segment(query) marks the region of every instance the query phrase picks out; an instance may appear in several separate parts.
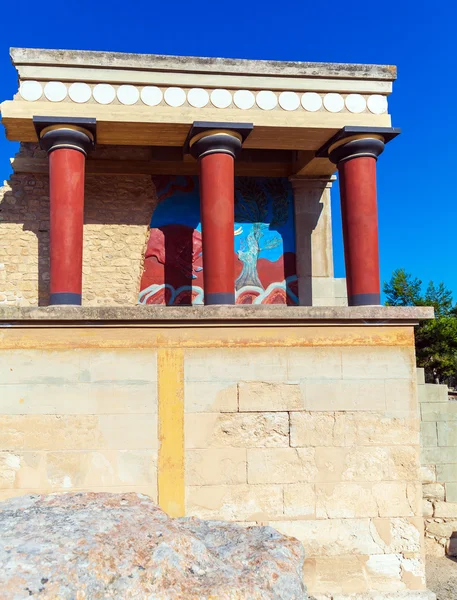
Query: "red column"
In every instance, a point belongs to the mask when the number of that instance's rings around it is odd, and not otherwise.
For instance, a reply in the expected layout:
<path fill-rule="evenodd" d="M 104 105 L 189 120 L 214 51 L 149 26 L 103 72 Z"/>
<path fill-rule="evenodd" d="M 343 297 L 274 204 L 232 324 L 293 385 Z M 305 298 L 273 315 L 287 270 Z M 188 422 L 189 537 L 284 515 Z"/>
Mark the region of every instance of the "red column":
<path fill-rule="evenodd" d="M 205 304 L 234 304 L 235 300 L 234 243 L 234 159 L 232 155 L 224 153 L 210 153 L 200 158 L 200 197 L 203 251 L 203 267 Z"/>
<path fill-rule="evenodd" d="M 78 150 L 66 148 L 52 150 L 49 156 L 50 182 L 50 304 L 81 304 L 82 290 L 83 228 L 84 197 L 85 155 Z"/>
<path fill-rule="evenodd" d="M 47 151 L 49 159 L 50 195 L 50 305 L 68 304 L 73 305 L 81 305 L 82 297 L 82 269 L 85 164 L 86 155 L 94 147 L 95 119 L 55 119 L 57 123 L 46 117 L 33 117 L 41 147 Z"/>
<path fill-rule="evenodd" d="M 203 256 L 204 298 L 205 305 L 235 304 L 234 235 L 234 160 L 241 149 L 243 137 L 241 133 L 228 129 L 204 129 L 193 136 L 191 130 L 189 146 L 191 154 L 199 160 L 200 172 L 200 207 L 202 228 Z M 237 125 L 241 128 L 252 129 L 252 125 Z"/>
<path fill-rule="evenodd" d="M 377 158 L 384 148 L 384 143 L 380 138 L 356 138 L 341 142 L 328 152 L 330 159 L 338 165 L 341 203 L 348 302 L 349 306 L 380 305 L 380 277 L 378 239 L 378 227 L 376 181 L 376 164 Z"/>

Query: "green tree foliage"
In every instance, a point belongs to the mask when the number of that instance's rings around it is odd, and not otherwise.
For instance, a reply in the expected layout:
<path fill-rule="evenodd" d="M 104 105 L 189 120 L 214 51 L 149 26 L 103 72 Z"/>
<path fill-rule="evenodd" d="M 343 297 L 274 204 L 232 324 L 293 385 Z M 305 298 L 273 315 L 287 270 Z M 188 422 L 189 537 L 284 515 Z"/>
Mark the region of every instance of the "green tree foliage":
<path fill-rule="evenodd" d="M 408 273 L 403 269 L 398 269 L 393 272 L 391 279 L 384 284 L 384 292 L 386 296 L 386 306 L 433 306 L 435 310 L 435 320 L 422 322 L 416 330 L 416 352 L 418 366 L 424 367 L 427 380 L 438 382 L 455 380 L 457 376 L 457 305 L 453 304 L 452 292 L 441 282 L 436 286 L 432 280 L 428 285 L 424 294 L 422 290 L 422 281 Z"/>

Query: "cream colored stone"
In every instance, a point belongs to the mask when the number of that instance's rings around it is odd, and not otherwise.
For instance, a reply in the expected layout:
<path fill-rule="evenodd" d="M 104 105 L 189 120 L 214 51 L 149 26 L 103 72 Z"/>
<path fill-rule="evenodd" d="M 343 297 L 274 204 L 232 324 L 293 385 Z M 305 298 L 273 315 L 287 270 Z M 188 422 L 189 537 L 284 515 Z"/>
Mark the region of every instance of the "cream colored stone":
<path fill-rule="evenodd" d="M 308 482 L 313 481 L 317 472 L 314 454 L 314 449 L 308 448 L 259 448 L 259 449 L 247 449 L 248 471 L 248 483 L 253 484 L 280 483 L 291 483 Z"/>
<path fill-rule="evenodd" d="M 304 381 L 305 409 L 313 411 L 365 411 L 369 410 L 374 411 L 384 411 L 386 406 L 385 385 L 384 380 L 374 379 L 369 381 L 365 380 L 309 380 Z"/>
<path fill-rule="evenodd" d="M 426 536 L 424 540 L 424 547 L 426 556 L 441 557 L 445 557 L 445 547 L 433 538 L 430 538 Z"/>
<path fill-rule="evenodd" d="M 416 365 L 414 352 L 413 348 L 407 348 L 374 346 L 370 347 L 357 346 L 345 348 L 342 354 L 342 370 L 344 379 L 410 379 L 414 377 Z"/>
<path fill-rule="evenodd" d="M 435 465 L 422 465 L 421 468 L 421 479 L 423 483 L 432 483 L 436 482 L 436 472 Z"/>
<path fill-rule="evenodd" d="M 438 500 L 444 501 L 445 497 L 445 488 L 443 484 L 437 483 L 429 483 L 424 485 L 423 486 L 423 497 L 429 499 L 434 500 Z"/>
<path fill-rule="evenodd" d="M 189 413 L 197 413 L 201 412 L 208 413 L 212 412 L 216 413 L 223 412 L 236 412 L 238 409 L 238 388 L 236 383 L 231 383 L 223 381 L 185 381 L 185 389 L 184 393 L 185 399 L 185 411 Z"/>
<path fill-rule="evenodd" d="M 185 440 L 186 448 L 235 447 L 289 447 L 289 415 L 285 412 L 265 412 L 263 413 L 228 413 L 224 414 L 210 413 L 201 413 L 187 414 L 185 418 Z"/>
<path fill-rule="evenodd" d="M 306 555 L 310 557 L 338 556 L 348 554 L 379 554 L 384 552 L 382 545 L 375 541 L 370 532 L 370 519 L 327 519 L 325 520 L 270 521 L 270 525 L 282 533 L 297 538 L 304 544 Z"/>
<path fill-rule="evenodd" d="M 186 515 L 209 519 L 241 520 L 254 521 L 267 521 L 272 518 L 283 516 L 283 491 L 280 485 L 245 485 L 211 486 L 187 486 L 186 491 Z"/>
<path fill-rule="evenodd" d="M 457 519 L 457 504 L 448 502 L 437 502 L 433 505 L 435 506 L 434 517 L 436 518 L 453 519 Z"/>
<path fill-rule="evenodd" d="M 316 518 L 316 496 L 314 486 L 307 483 L 284 484 L 284 514 L 286 517 L 309 518 Z"/>
<path fill-rule="evenodd" d="M 88 374 L 90 382 L 97 382 L 110 383 L 115 382 L 148 383 L 157 381 L 157 351 L 155 350 L 140 348 L 142 349 L 116 349 L 91 351 L 87 358 L 88 366 Z"/>
<path fill-rule="evenodd" d="M 370 484 L 341 483 L 337 484 L 328 484 L 322 483 L 316 485 L 316 516 L 323 519 L 330 518 L 350 518 L 373 517 L 378 516 L 378 508 L 376 495 L 374 495 Z"/>
<path fill-rule="evenodd" d="M 415 510 L 408 501 L 407 492 L 407 485 L 403 482 L 384 482 L 373 485 L 373 494 L 377 503 L 380 517 L 393 517 L 414 516 Z"/>
<path fill-rule="evenodd" d="M 427 524 L 426 529 L 427 533 L 431 534 L 439 538 L 449 538 L 457 529 L 457 520 L 450 520 L 446 522 L 436 522 L 434 521 Z"/>
<path fill-rule="evenodd" d="M 308 348 L 289 348 L 287 351 L 287 374 L 290 381 L 298 382 L 307 379 L 341 379 L 341 356 L 342 352 L 341 348 L 335 347 L 314 347 Z M 333 283 L 332 278 L 329 283 Z"/>
<path fill-rule="evenodd" d="M 186 451 L 185 461 L 186 465 L 186 481 L 187 485 L 211 485 L 238 484 L 246 482 L 246 450 L 242 448 L 213 448 L 209 449 L 190 449 Z"/>
<path fill-rule="evenodd" d="M 297 412 L 290 413 L 290 444 L 292 447 L 321 446 L 331 446 L 336 445 L 334 439 L 335 415 L 331 413 Z"/>
<path fill-rule="evenodd" d="M 431 517 L 433 516 L 434 508 L 433 504 L 431 501 L 423 499 L 423 516 L 426 517 Z"/>
<path fill-rule="evenodd" d="M 10 489 L 17 488 L 21 489 L 38 488 L 44 487 L 46 482 L 44 464 L 44 457 L 42 453 L 36 452 L 16 452 L 0 451 L 0 489 Z"/>
<path fill-rule="evenodd" d="M 319 600 L 331 600 L 341 593 L 340 600 L 357 600 L 362 597 L 363 592 L 368 592 L 367 579 L 364 567 L 367 557 L 354 555 L 341 555 L 337 557 L 321 557 L 309 558 L 305 560 L 304 579 L 306 582 L 310 596 Z"/>
<path fill-rule="evenodd" d="M 335 436 L 341 446 L 363 446 L 368 445 L 379 446 L 402 445 L 410 444 L 415 445 L 419 445 L 419 419 L 412 417 L 405 418 L 395 417 L 386 417 L 383 412 L 378 413 L 349 412 L 345 413 L 336 413 Z"/>
<path fill-rule="evenodd" d="M 384 592 L 395 592 L 406 588 L 405 584 L 401 581 L 401 563 L 399 555 L 393 554 L 377 554 L 369 557 L 365 565 L 365 570 L 368 580 L 370 589 L 375 590 L 381 590 Z"/>
<path fill-rule="evenodd" d="M 407 415 L 419 416 L 419 411 L 417 395 L 417 384 L 414 378 L 410 380 L 406 379 L 385 379 L 386 407 L 387 412 L 393 416 L 398 415 L 402 416 Z"/>
<path fill-rule="evenodd" d="M 244 382 L 239 384 L 239 411 L 289 411 L 300 410 L 304 408 L 302 393 L 299 385 L 295 384 L 277 383 L 271 383 L 259 381 L 253 381 L 249 382 Z"/>
<path fill-rule="evenodd" d="M 404 518 L 399 517 L 390 519 L 390 540 L 385 549 L 385 552 L 396 553 L 420 553 L 422 544 L 423 532 L 423 518 L 415 516 Z"/>

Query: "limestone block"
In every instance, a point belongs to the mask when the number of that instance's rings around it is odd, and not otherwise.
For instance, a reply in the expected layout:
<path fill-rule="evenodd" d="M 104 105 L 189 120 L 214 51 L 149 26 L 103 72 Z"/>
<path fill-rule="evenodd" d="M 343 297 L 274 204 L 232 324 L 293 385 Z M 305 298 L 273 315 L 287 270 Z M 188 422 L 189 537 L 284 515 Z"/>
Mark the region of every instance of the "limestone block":
<path fill-rule="evenodd" d="M 319 520 L 270 521 L 269 525 L 282 533 L 297 538 L 304 544 L 306 555 L 310 557 L 336 556 L 348 554 L 380 554 L 384 552 L 383 544 L 374 540 L 370 530 L 370 519 L 325 519 Z"/>
<path fill-rule="evenodd" d="M 386 404 L 386 409 L 389 414 L 402 416 L 408 414 L 416 416 L 418 412 L 417 385 L 414 376 L 410 379 L 386 379 L 385 382 Z"/>
<path fill-rule="evenodd" d="M 438 445 L 437 428 L 437 423 L 433 422 L 422 422 L 420 427 L 421 443 L 422 447 L 435 447 Z"/>
<path fill-rule="evenodd" d="M 87 380 L 88 355 L 86 351 L 77 349 L 53 351 L 47 350 L 0 350 L 0 384 L 53 384 L 72 383 Z"/>
<path fill-rule="evenodd" d="M 141 348 L 142 349 L 113 349 L 94 352 L 90 352 L 88 369 L 91 382 L 101 382 L 128 381 L 133 383 L 148 382 L 157 382 L 157 351 L 155 350 Z"/>
<path fill-rule="evenodd" d="M 335 347 L 311 347 L 309 348 L 291 348 L 287 350 L 287 365 L 288 379 L 291 381 L 300 381 L 306 379 L 340 379 L 342 375 L 341 363 L 342 349 Z"/>
<path fill-rule="evenodd" d="M 239 408 L 240 412 L 247 411 L 289 411 L 302 410 L 304 406 L 301 389 L 299 385 L 295 384 L 279 383 L 270 383 L 263 381 L 252 381 L 239 383 Z"/>
<path fill-rule="evenodd" d="M 416 502 L 410 503 L 407 492 L 407 485 L 403 482 L 384 482 L 373 485 L 373 493 L 377 503 L 380 517 L 393 517 L 414 516 L 418 512 Z"/>
<path fill-rule="evenodd" d="M 22 384 L 14 384 L 0 385 L 1 411 L 3 415 L 41 414 L 46 415 L 83 415 L 125 413 L 157 413 L 157 383 L 132 384 L 128 382 L 116 382 L 111 384 L 107 383 Z"/>
<path fill-rule="evenodd" d="M 425 518 L 428 517 L 432 517 L 433 515 L 434 509 L 433 504 L 431 501 L 424 499 L 423 502 L 423 515 Z"/>
<path fill-rule="evenodd" d="M 216 413 L 223 412 L 236 412 L 238 409 L 238 391 L 236 382 L 214 381 L 204 381 L 200 382 L 192 381 L 185 381 L 185 411 L 189 413 L 205 412 L 209 413 L 212 412 Z"/>
<path fill-rule="evenodd" d="M 210 449 L 191 449 L 186 451 L 185 461 L 186 465 L 186 485 L 214 485 L 246 483 L 246 450 L 242 448 L 212 448 Z"/>
<path fill-rule="evenodd" d="M 453 446 L 449 447 L 441 446 L 433 448 L 421 448 L 421 463 L 435 463 L 437 470 L 437 479 L 440 481 L 453 481 L 452 477 L 443 476 L 438 473 L 438 469 L 443 469 L 445 465 L 446 465 L 452 468 L 454 463 L 456 462 L 457 454 L 457 448 Z"/>
<path fill-rule="evenodd" d="M 457 503 L 445 502 L 435 502 L 435 508 L 434 517 L 437 518 L 453 519 L 457 519 Z"/>
<path fill-rule="evenodd" d="M 323 380 L 306 380 L 304 385 L 305 389 L 305 409 L 313 411 L 353 411 L 358 410 L 369 411 L 385 411 L 386 403 L 385 388 L 385 384 L 384 380 Z"/>
<path fill-rule="evenodd" d="M 386 542 L 385 553 L 420 553 L 422 550 L 422 542 L 424 525 L 422 516 L 414 516 L 405 518 L 399 517 L 388 520 L 383 519 L 373 520 L 373 524 L 385 543 Z M 389 535 L 385 536 L 384 534 L 386 527 L 389 528 Z"/>
<path fill-rule="evenodd" d="M 289 483 L 310 482 L 314 480 L 317 472 L 314 453 L 314 449 L 310 448 L 256 448 L 247 450 L 248 472 L 248 483 L 253 484 L 284 483 Z"/>
<path fill-rule="evenodd" d="M 437 476 L 437 480 L 446 482 L 446 489 L 449 489 L 450 483 L 457 483 L 457 463 L 453 464 L 437 464 L 436 468 Z M 444 457 L 449 459 L 449 454 Z M 455 448 L 451 449 L 455 452 Z M 451 496 L 447 499 L 451 500 Z"/>
<path fill-rule="evenodd" d="M 415 358 L 413 349 L 409 348 L 374 346 L 370 347 L 357 346 L 344 348 L 342 355 L 342 370 L 344 379 L 410 379 L 414 377 L 415 367 Z"/>
<path fill-rule="evenodd" d="M 186 515 L 209 519 L 241 520 L 246 521 L 268 521 L 272 518 L 283 516 L 283 491 L 280 485 L 244 485 L 210 486 L 187 486 L 186 491 Z"/>
<path fill-rule="evenodd" d="M 369 584 L 369 589 L 374 590 L 388 592 L 395 592 L 405 588 L 405 584 L 401 581 L 401 565 L 400 556 L 396 554 L 378 554 L 369 556 L 365 564 L 365 570 Z"/>
<path fill-rule="evenodd" d="M 382 413 L 367 413 L 361 412 L 349 413 L 336 413 L 335 436 L 338 443 L 334 445 L 351 446 L 357 445 L 360 446 L 371 445 L 375 446 L 406 445 L 406 444 L 419 445 L 419 423 L 418 419 L 412 416 L 400 418 L 401 417 L 387 417 Z"/>
<path fill-rule="evenodd" d="M 401 567 L 402 571 L 402 580 L 406 585 L 407 588 L 413 590 L 424 590 L 426 585 L 425 566 L 423 554 L 421 554 L 414 556 L 400 556 Z"/>
<path fill-rule="evenodd" d="M 421 404 L 421 415 L 422 421 L 457 421 L 457 402 L 446 401 L 448 402 L 427 402 Z"/>
<path fill-rule="evenodd" d="M 444 403 L 448 402 L 448 388 L 446 385 L 436 384 L 425 384 L 425 402 L 432 403 Z"/>
<path fill-rule="evenodd" d="M 445 557 L 445 547 L 436 540 L 436 539 L 426 536 L 424 540 L 424 547 L 426 556 L 441 557 Z"/>
<path fill-rule="evenodd" d="M 114 449 L 157 448 L 157 416 L 148 414 L 121 414 L 117 415 L 30 415 L 6 416 L 0 417 L 0 447 L 6 447 L 12 450 L 25 448 L 33 450 L 63 450 Z"/>
<path fill-rule="evenodd" d="M 430 499 L 436 501 L 444 501 L 445 497 L 445 489 L 443 484 L 437 483 L 427 483 L 429 484 L 424 484 L 422 488 L 423 492 L 423 498 Z"/>
<path fill-rule="evenodd" d="M 45 462 L 43 453 L 37 452 L 18 452 L 0 451 L 0 489 L 10 489 L 14 488 L 25 489 L 36 489 L 44 487 L 46 482 L 45 471 Z"/>
<path fill-rule="evenodd" d="M 439 538 L 449 538 L 453 533 L 457 531 L 457 520 L 452 520 L 445 522 L 431 522 L 427 524 L 426 529 L 428 533 L 433 535 Z"/>
<path fill-rule="evenodd" d="M 455 447 L 455 460 L 457 463 L 457 421 L 443 422 L 437 422 L 438 442 L 439 446 Z"/>
<path fill-rule="evenodd" d="M 331 446 L 335 445 L 334 435 L 335 421 L 335 415 L 331 413 L 305 412 L 292 412 L 290 415 L 290 444 L 292 447 L 319 446 Z"/>
<path fill-rule="evenodd" d="M 316 485 L 316 514 L 317 518 L 350 518 L 373 517 L 378 516 L 378 511 L 377 498 L 373 493 L 371 484 L 344 483 L 336 484 L 328 484 L 322 483 Z"/>
<path fill-rule="evenodd" d="M 287 517 L 295 517 L 303 519 L 316 517 L 316 495 L 313 485 L 306 483 L 298 483 L 294 484 L 284 485 L 284 515 Z"/>
<path fill-rule="evenodd" d="M 279 382 L 287 380 L 287 367 L 286 350 L 274 347 L 264 348 L 239 348 L 209 349 L 195 348 L 185 353 L 185 381 L 220 381 L 227 382 L 254 381 Z"/>
<path fill-rule="evenodd" d="M 157 450 L 139 449 L 137 450 L 121 450 L 117 452 L 117 476 L 120 484 L 130 485 L 134 486 L 141 485 L 147 485 L 154 490 L 156 495 L 157 483 Z"/>
<path fill-rule="evenodd" d="M 331 556 L 306 558 L 304 572 L 304 578 L 310 595 L 317 600 L 330 600 L 336 597 L 338 593 L 343 594 L 340 600 L 360 599 L 362 592 L 368 592 L 367 578 L 364 569 L 364 565 L 367 559 L 365 556 L 349 555 L 341 555 L 336 557 Z"/>
<path fill-rule="evenodd" d="M 317 470 L 316 481 L 321 482 L 361 481 L 361 482 L 376 481 L 382 481 L 390 478 L 390 471 L 389 464 L 390 460 L 389 449 L 374 447 L 330 448 L 321 447 L 315 449 L 315 455 Z"/>
<path fill-rule="evenodd" d="M 455 482 L 450 482 L 445 484 L 445 488 L 446 492 L 445 495 L 446 499 L 448 502 L 457 503 L 457 483 Z"/>
<path fill-rule="evenodd" d="M 188 413 L 185 418 L 185 440 L 186 448 L 235 447 L 289 447 L 289 414 L 285 412 L 265 412 L 261 413 L 227 413 L 223 414 L 211 413 Z"/>
<path fill-rule="evenodd" d="M 391 446 L 390 451 L 391 464 L 390 467 L 390 478 L 394 480 L 407 481 L 420 481 L 419 447 L 413 446 Z"/>
<path fill-rule="evenodd" d="M 424 385 L 425 383 L 425 372 L 424 368 L 416 368 L 416 372 L 417 382 L 418 385 Z"/>

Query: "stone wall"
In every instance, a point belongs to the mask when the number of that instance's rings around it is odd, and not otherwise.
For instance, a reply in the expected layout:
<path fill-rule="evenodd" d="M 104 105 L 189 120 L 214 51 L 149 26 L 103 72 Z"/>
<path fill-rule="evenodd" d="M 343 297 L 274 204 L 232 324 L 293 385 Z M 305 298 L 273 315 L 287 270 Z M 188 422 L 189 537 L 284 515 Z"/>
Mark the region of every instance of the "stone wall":
<path fill-rule="evenodd" d="M 84 245 L 83 256 L 83 305 L 133 305 L 137 303 L 143 264 L 143 259 L 151 217 L 156 202 L 155 189 L 149 175 L 124 176 L 125 175 L 87 175 L 85 190 Z M 0 304 L 47 305 L 49 296 L 49 179 L 47 175 L 33 174 L 13 174 L 0 190 Z M 40 151 L 31 144 L 22 145 L 20 156 L 40 156 Z M 106 149 L 98 149 L 100 157 L 111 156 Z"/>
<path fill-rule="evenodd" d="M 425 527 L 425 544 L 426 552 L 435 555 L 442 556 L 446 553 L 455 556 L 457 555 L 457 402 L 449 398 L 447 385 L 425 384 L 423 369 L 418 369 L 418 391 L 421 413 L 421 450 Z"/>
<path fill-rule="evenodd" d="M 148 494 L 170 513 L 236 521 L 247 524 L 264 523 L 303 541 L 307 553 L 305 579 L 311 593 L 328 597 L 356 593 L 392 593 L 425 590 L 423 555 L 423 527 L 419 451 L 419 429 L 413 332 L 412 327 L 354 325 L 308 326 L 299 321 L 293 325 L 258 324 L 217 326 L 192 324 L 165 327 L 152 323 L 133 327 L 108 325 L 60 327 L 49 323 L 39 328 L 3 328 L 0 337 L 0 397 L 1 497 L 41 491 L 92 490 L 137 490 Z"/>

